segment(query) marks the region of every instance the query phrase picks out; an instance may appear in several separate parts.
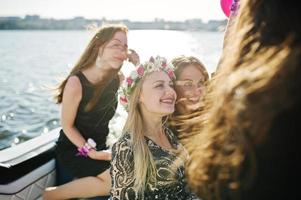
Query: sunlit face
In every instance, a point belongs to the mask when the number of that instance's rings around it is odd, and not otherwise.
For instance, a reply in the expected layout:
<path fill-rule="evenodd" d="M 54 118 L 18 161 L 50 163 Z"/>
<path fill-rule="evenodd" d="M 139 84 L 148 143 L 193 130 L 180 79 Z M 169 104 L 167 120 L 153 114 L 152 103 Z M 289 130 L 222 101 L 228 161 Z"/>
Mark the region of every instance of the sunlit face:
<path fill-rule="evenodd" d="M 194 110 L 198 109 L 200 101 L 203 95 L 204 91 L 205 77 L 202 72 L 199 68 L 198 66 L 190 65 L 183 67 L 182 71 L 180 71 L 175 84 L 175 90 L 178 96 L 176 106 L 177 111 L 182 114 L 188 114 L 192 112 Z"/>
<path fill-rule="evenodd" d="M 145 79 L 142 86 L 142 90 L 140 96 L 140 108 L 142 109 L 142 113 L 146 113 L 152 115 L 162 117 L 170 114 L 174 112 L 174 108 L 176 99 L 176 94 L 173 88 L 173 83 L 172 81 L 166 73 L 161 71 L 162 72 L 154 72 L 152 73 L 147 77 Z"/>
<path fill-rule="evenodd" d="M 118 33 L 117 31 L 113 37 L 104 48 L 101 57 L 103 60 L 107 61 L 110 66 L 116 69 L 120 69 L 120 68 L 122 65 L 124 60 L 127 59 L 128 44 L 127 43 L 127 36 L 125 32 L 119 31 Z"/>

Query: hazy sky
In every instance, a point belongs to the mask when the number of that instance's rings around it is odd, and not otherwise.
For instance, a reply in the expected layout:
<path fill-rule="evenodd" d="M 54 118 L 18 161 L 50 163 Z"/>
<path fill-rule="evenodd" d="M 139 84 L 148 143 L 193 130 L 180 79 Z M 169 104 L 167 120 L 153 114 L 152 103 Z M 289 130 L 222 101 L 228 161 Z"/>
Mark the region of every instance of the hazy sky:
<path fill-rule="evenodd" d="M 107 19 L 127 19 L 141 21 L 145 21 L 152 20 L 156 18 L 162 18 L 166 20 L 178 20 L 182 21 L 187 19 L 200 18 L 206 21 L 213 19 L 225 19 L 220 6 L 220 0 L 0 0 L 0 16 L 18 16 L 23 17 L 28 14 L 30 15 L 35 14 L 39 15 L 42 17 L 50 17 L 59 19 L 66 18 L 72 18 L 76 16 L 82 16 L 86 18 L 93 18 L 100 19 L 104 17 Z"/>

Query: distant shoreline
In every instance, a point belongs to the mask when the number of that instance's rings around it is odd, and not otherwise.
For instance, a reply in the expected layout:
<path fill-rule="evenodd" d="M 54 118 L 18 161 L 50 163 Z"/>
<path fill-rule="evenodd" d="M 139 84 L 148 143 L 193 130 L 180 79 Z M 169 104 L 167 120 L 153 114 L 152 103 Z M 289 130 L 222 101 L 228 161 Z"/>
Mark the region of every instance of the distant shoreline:
<path fill-rule="evenodd" d="M 186 30 L 197 31 L 201 30 L 210 31 L 223 31 L 226 25 L 227 20 L 211 20 L 205 23 L 200 19 L 193 19 L 182 21 L 166 21 L 162 19 L 156 19 L 153 21 L 142 22 L 140 21 L 131 21 L 126 19 L 118 20 L 96 19 L 86 19 L 83 17 L 76 17 L 72 19 L 64 19 L 42 18 L 38 15 L 26 15 L 24 18 L 12 16 L 0 17 L 0 30 L 86 30 L 89 26 L 93 25 L 98 26 L 105 23 L 122 23 L 128 26 L 132 30 Z"/>

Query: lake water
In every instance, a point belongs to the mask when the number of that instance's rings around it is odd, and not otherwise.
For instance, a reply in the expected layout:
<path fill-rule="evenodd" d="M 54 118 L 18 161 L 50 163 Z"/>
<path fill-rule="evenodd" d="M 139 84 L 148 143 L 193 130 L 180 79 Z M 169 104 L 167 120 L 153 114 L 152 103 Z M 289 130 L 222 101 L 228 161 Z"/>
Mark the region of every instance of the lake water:
<path fill-rule="evenodd" d="M 51 89 L 60 79 L 60 77 L 66 76 L 83 51 L 93 34 L 87 31 L 0 31 L 0 150 L 12 146 L 49 131 L 60 126 L 59 116 L 60 106 L 53 102 Z M 198 57 L 205 65 L 209 72 L 214 71 L 220 56 L 222 45 L 223 33 L 217 32 L 200 32 L 178 31 L 152 30 L 130 30 L 128 41 L 129 47 L 135 49 L 139 54 L 142 62 L 146 60 L 151 56 L 161 55 L 169 59 L 179 55 L 192 55 Z M 112 132 L 118 133 L 121 129 L 126 115 L 122 108 L 118 107 L 116 115 L 110 124 Z M 125 63 L 122 70 L 125 74 L 134 67 L 130 63 Z"/>

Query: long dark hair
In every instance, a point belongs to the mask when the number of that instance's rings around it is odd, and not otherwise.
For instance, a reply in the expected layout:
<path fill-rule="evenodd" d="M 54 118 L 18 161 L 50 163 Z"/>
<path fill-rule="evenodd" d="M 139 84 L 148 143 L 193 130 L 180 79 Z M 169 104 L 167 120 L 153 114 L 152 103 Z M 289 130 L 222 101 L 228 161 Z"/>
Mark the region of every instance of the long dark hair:
<path fill-rule="evenodd" d="M 202 127 L 197 139 L 190 141 L 189 148 L 191 159 L 187 168 L 187 175 L 192 188 L 202 197 L 206 199 L 219 199 L 224 186 L 231 191 L 237 191 L 248 182 L 252 182 L 252 174 L 256 173 L 256 157 L 254 157 L 254 148 L 258 145 L 264 143 L 273 120 L 283 111 L 291 107 L 300 100 L 300 94 L 301 78 L 301 28 L 300 23 L 301 15 L 299 2 L 275 0 L 243 0 L 237 17 L 221 62 L 219 70 L 211 82 L 205 100 L 204 120 L 201 121 Z M 246 158 L 248 158 L 248 165 L 244 166 L 250 176 L 241 177 L 240 171 Z"/>

